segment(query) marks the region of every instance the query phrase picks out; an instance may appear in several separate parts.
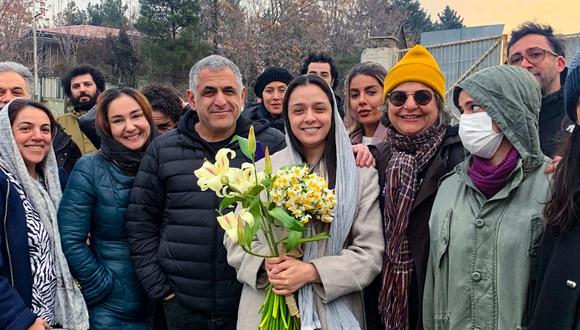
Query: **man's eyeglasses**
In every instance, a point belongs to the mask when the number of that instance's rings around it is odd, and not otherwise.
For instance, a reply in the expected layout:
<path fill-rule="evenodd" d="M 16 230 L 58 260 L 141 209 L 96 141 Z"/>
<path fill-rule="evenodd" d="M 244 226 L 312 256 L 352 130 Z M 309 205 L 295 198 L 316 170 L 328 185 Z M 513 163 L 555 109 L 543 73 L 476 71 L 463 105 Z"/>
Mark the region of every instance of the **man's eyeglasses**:
<path fill-rule="evenodd" d="M 525 54 L 517 53 L 511 55 L 508 60 L 508 64 L 513 65 L 520 65 L 524 58 L 531 64 L 536 64 L 544 60 L 546 53 L 558 57 L 559 55 L 553 51 L 541 48 L 531 48 L 525 51 Z"/>
<path fill-rule="evenodd" d="M 414 99 L 415 103 L 421 106 L 425 106 L 430 103 L 433 98 L 433 93 L 428 90 L 419 90 L 417 91 L 408 93 L 403 91 L 394 91 L 386 95 L 390 103 L 394 106 L 398 107 L 403 106 L 406 102 L 408 97 L 412 95 Z"/>

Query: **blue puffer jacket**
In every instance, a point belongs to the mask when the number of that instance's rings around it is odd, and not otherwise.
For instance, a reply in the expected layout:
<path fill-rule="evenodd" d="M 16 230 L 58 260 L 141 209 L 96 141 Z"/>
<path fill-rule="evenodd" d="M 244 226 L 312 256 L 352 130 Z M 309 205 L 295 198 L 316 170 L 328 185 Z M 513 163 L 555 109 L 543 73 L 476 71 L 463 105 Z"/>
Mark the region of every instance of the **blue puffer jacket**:
<path fill-rule="evenodd" d="M 63 249 L 72 273 L 79 283 L 89 309 L 91 330 L 112 328 L 121 329 L 150 329 L 151 305 L 148 301 L 145 293 L 136 277 L 133 265 L 130 257 L 125 228 L 125 218 L 129 194 L 133 185 L 134 177 L 124 175 L 120 168 L 96 153 L 83 156 L 77 163 L 72 171 L 59 208 L 58 217 Z M 90 246 L 85 242 L 90 233 Z"/>

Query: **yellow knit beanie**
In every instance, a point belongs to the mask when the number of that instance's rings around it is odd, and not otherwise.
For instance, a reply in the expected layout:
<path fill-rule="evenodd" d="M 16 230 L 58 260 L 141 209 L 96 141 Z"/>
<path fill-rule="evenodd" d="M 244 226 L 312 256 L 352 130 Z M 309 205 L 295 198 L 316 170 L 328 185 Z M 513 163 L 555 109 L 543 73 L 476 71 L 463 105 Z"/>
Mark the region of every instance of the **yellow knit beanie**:
<path fill-rule="evenodd" d="M 445 103 L 445 78 L 438 65 L 434 57 L 430 54 L 426 48 L 420 45 L 416 45 L 408 51 L 404 57 L 389 71 L 384 81 L 384 99 L 397 86 L 405 82 L 420 82 L 432 88 L 442 99 Z"/>

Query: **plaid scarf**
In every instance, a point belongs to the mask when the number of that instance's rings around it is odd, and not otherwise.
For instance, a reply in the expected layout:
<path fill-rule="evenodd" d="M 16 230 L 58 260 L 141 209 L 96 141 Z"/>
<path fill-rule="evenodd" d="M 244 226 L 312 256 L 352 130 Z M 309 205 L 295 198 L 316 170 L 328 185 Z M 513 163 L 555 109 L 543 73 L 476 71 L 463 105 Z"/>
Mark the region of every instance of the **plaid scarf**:
<path fill-rule="evenodd" d="M 446 127 L 432 127 L 420 134 L 411 136 L 402 135 L 389 125 L 388 130 L 388 138 L 391 156 L 386 170 L 385 191 L 384 228 L 386 244 L 383 265 L 383 271 L 381 291 L 379 297 L 379 308 L 385 328 L 391 330 L 406 329 L 408 325 L 408 294 L 413 266 L 413 260 L 407 238 L 407 230 L 409 218 L 418 186 L 417 174 L 424 170 L 437 151 L 442 142 Z"/>

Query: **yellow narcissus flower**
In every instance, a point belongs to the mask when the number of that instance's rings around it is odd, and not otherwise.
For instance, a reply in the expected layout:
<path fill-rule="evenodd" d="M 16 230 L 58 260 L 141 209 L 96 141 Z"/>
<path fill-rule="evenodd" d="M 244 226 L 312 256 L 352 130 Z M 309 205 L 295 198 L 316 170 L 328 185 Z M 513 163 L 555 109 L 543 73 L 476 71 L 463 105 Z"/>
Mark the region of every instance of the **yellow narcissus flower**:
<path fill-rule="evenodd" d="M 254 223 L 254 219 L 251 213 L 245 209 L 241 209 L 237 215 L 232 212 L 230 212 L 225 215 L 217 217 L 217 221 L 224 230 L 226 234 L 234 243 L 238 243 L 238 232 L 239 226 L 243 228 L 242 224 L 246 223 L 252 227 Z"/>
<path fill-rule="evenodd" d="M 198 179 L 198 185 L 202 191 L 209 189 L 218 193 L 222 190 L 222 186 L 227 183 L 227 179 L 226 175 L 229 169 L 229 160 L 228 156 L 233 159 L 236 155 L 234 151 L 227 148 L 223 148 L 218 151 L 216 155 L 216 162 L 213 164 L 207 160 L 203 163 L 202 167 L 193 172 Z"/>
<path fill-rule="evenodd" d="M 313 173 L 310 173 L 308 167 L 302 166 L 296 166 L 279 170 L 275 175 L 271 191 L 272 201 L 277 205 L 283 207 L 294 217 L 305 224 L 314 219 L 318 219 L 324 222 L 331 222 L 333 218 L 332 215 L 334 211 L 335 201 L 334 192 L 328 188 L 328 185 L 325 179 Z"/>

